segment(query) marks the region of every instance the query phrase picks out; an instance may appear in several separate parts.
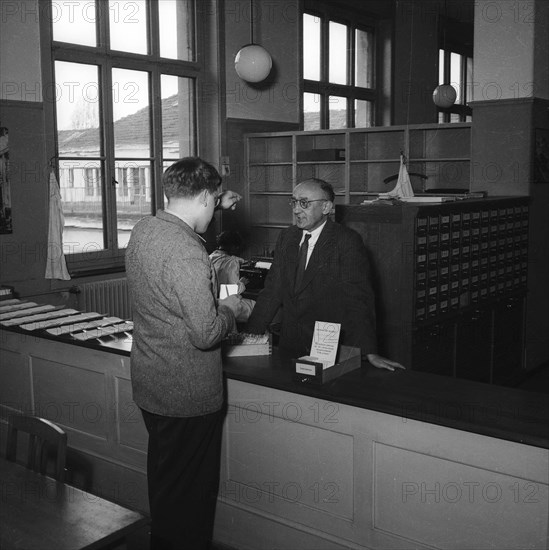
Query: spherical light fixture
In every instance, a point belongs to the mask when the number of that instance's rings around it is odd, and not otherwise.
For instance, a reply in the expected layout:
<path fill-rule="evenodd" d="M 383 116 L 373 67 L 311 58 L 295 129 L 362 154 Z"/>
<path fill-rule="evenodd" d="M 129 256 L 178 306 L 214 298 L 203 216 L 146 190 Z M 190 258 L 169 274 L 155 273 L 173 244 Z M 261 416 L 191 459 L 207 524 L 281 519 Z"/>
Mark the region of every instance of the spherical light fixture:
<path fill-rule="evenodd" d="M 244 46 L 240 49 L 235 58 L 235 69 L 240 78 L 248 82 L 255 83 L 263 81 L 270 73 L 272 66 L 272 59 L 270 54 L 261 46 L 253 43 Z"/>
<path fill-rule="evenodd" d="M 253 25 L 255 17 L 254 5 L 253 0 L 250 0 L 250 43 L 242 47 L 236 55 L 235 60 L 235 69 L 239 77 L 245 81 L 252 83 L 257 83 L 263 81 L 270 73 L 272 66 L 272 60 L 271 56 L 266 49 L 259 45 L 254 43 L 254 33 Z"/>
<path fill-rule="evenodd" d="M 449 84 L 443 84 L 436 87 L 433 93 L 433 100 L 436 106 L 443 109 L 451 107 L 455 102 L 457 97 L 457 93 L 454 87 Z"/>

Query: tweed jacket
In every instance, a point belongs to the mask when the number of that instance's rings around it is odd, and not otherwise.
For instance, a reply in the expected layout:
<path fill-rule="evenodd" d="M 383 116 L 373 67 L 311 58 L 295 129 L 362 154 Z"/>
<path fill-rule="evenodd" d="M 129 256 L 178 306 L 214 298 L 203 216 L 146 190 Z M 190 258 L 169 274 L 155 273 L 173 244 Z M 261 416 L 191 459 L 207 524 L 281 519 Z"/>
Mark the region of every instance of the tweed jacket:
<path fill-rule="evenodd" d="M 218 411 L 223 405 L 223 391 L 220 341 L 229 332 L 235 329 L 235 320 L 231 309 L 216 304 L 217 282 L 207 253 L 199 236 L 180 218 L 160 210 L 157 215 L 141 219 L 134 228 L 126 251 L 126 269 L 134 322 L 133 342 L 130 361 L 133 397 L 138 406 L 150 412 L 164 416 L 183 417 L 198 416 Z"/>
<path fill-rule="evenodd" d="M 265 331 L 280 307 L 281 309 L 281 330 L 279 346 L 300 355 L 310 352 L 315 321 L 341 323 L 340 343 L 361 348 L 362 355 L 376 353 L 375 304 L 370 278 L 370 267 L 366 249 L 358 233 L 328 219 L 311 254 L 300 288 L 294 289 L 295 276 L 300 242 L 303 232 L 295 225 L 283 230 L 277 240 L 273 263 L 249 321 L 248 328 L 250 332 L 260 333 Z"/>

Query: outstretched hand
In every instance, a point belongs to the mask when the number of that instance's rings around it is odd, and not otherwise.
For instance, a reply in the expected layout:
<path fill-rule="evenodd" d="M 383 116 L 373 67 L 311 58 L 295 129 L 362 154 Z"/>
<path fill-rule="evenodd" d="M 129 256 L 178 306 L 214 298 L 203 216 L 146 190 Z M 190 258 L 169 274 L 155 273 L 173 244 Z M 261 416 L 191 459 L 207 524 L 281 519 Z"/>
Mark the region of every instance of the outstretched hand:
<path fill-rule="evenodd" d="M 230 210 L 235 210 L 236 206 L 236 203 L 242 199 L 241 195 L 233 191 L 229 190 L 225 190 L 217 197 L 220 199 L 219 208 L 225 210 L 232 209 Z"/>
<path fill-rule="evenodd" d="M 396 369 L 405 369 L 405 367 L 399 363 L 383 357 L 376 354 L 367 354 L 367 359 L 374 367 L 388 370 L 393 371 Z"/>

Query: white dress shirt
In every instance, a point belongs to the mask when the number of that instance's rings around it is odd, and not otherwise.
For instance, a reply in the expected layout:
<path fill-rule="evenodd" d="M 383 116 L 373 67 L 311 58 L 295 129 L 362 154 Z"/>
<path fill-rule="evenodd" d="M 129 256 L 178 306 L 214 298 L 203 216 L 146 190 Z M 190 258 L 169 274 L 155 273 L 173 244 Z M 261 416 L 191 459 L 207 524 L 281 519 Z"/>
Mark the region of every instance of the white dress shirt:
<path fill-rule="evenodd" d="M 320 235 L 326 223 L 326 220 L 324 223 L 312 231 L 303 231 L 302 239 L 300 241 L 299 245 L 301 246 L 305 238 L 305 234 L 310 234 L 311 236 L 308 242 L 308 249 L 307 254 L 306 267 L 307 267 L 309 260 Z"/>

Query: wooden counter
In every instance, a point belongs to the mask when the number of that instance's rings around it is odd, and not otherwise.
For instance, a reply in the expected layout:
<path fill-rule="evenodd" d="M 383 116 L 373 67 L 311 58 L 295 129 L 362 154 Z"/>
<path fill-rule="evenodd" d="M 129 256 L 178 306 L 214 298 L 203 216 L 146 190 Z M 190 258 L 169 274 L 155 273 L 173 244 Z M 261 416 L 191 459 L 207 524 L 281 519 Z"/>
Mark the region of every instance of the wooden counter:
<path fill-rule="evenodd" d="M 227 381 L 228 405 L 225 427 L 221 483 L 216 521 L 216 539 L 236 548 L 270 549 L 417 548 L 546 548 L 548 540 L 549 460 L 549 406 L 546 395 L 415 372 L 388 372 L 367 366 L 319 388 L 294 381 L 288 358 L 276 353 L 271 357 L 228 358 L 224 365 Z M 19 410 L 37 413 L 61 425 L 68 433 L 75 466 L 74 477 L 77 481 L 80 467 L 92 477 L 90 489 L 130 507 L 146 510 L 146 434 L 139 411 L 131 399 L 128 356 L 131 339 L 112 339 L 110 345 L 71 342 L 13 329 L 0 331 L 2 353 L 0 395 L 1 416 Z"/>

